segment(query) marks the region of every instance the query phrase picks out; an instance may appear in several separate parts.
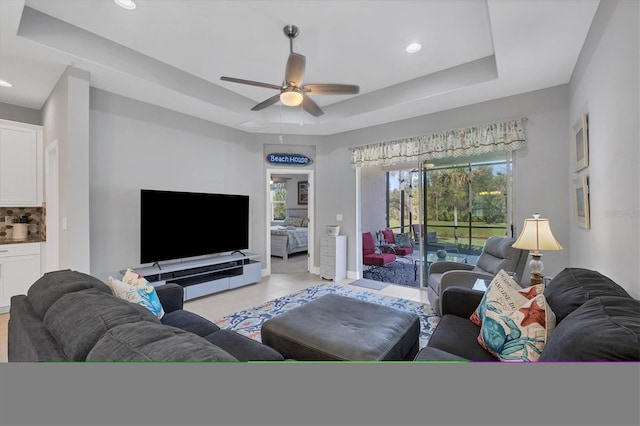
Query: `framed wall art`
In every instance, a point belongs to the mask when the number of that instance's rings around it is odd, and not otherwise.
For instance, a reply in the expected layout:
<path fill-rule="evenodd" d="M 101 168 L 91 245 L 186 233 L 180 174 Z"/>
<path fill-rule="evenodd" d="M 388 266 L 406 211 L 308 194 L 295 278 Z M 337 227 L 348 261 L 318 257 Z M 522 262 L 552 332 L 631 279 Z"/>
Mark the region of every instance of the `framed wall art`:
<path fill-rule="evenodd" d="M 575 222 L 578 226 L 586 229 L 590 229 L 589 199 L 588 177 L 585 175 L 581 175 L 573 180 L 573 194 L 574 216 Z"/>
<path fill-rule="evenodd" d="M 308 181 L 299 181 L 298 184 L 298 204 L 303 205 L 307 205 L 308 203 Z"/>
<path fill-rule="evenodd" d="M 583 113 L 578 121 L 573 125 L 573 132 L 572 149 L 573 153 L 574 173 L 587 167 L 589 163 L 588 150 L 588 118 L 586 113 Z"/>

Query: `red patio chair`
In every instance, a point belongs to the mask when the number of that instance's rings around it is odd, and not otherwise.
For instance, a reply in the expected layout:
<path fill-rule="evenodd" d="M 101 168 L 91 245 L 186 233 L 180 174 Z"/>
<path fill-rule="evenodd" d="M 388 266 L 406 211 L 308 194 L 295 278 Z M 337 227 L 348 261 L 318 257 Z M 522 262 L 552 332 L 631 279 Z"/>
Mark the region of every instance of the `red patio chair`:
<path fill-rule="evenodd" d="M 378 250 L 376 246 L 375 240 L 371 232 L 362 232 L 363 252 L 363 264 L 369 266 L 370 271 L 376 267 L 382 267 L 397 260 L 395 254 Z"/>
<path fill-rule="evenodd" d="M 406 256 L 412 254 L 414 250 L 413 247 L 405 246 L 398 246 L 396 240 L 395 235 L 392 230 L 386 230 L 379 231 L 382 233 L 385 242 L 393 248 L 395 254 L 399 256 Z"/>

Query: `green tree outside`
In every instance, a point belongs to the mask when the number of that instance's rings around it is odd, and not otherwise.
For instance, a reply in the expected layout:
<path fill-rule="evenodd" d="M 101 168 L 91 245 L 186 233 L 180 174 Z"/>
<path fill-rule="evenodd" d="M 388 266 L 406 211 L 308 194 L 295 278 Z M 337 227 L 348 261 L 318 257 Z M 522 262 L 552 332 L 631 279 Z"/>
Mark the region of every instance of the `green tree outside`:
<path fill-rule="evenodd" d="M 272 214 L 272 220 L 284 220 L 286 217 L 286 188 L 284 183 L 272 183 L 271 186 Z"/>
<path fill-rule="evenodd" d="M 411 223 L 426 222 L 427 231 L 436 231 L 439 241 L 457 244 L 461 252 L 475 254 L 480 252 L 487 238 L 491 236 L 507 236 L 506 175 L 506 166 L 504 162 L 487 164 L 458 166 L 434 169 L 427 171 L 424 184 L 426 211 L 425 218 L 421 219 L 419 205 L 419 171 L 399 171 L 389 172 L 389 209 L 388 226 L 400 232 L 402 210 L 401 205 L 402 188 L 404 188 L 405 202 L 404 218 L 405 226 L 409 224 L 409 212 L 411 212 Z M 406 186 L 401 186 L 401 179 L 405 180 Z"/>

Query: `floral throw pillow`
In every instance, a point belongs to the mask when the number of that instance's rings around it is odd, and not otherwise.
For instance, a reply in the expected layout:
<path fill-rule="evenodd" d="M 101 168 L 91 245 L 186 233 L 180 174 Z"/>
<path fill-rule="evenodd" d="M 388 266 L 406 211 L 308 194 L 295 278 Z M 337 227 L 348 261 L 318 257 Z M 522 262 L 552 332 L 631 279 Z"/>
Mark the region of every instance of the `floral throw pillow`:
<path fill-rule="evenodd" d="M 109 276 L 107 283 L 117 297 L 121 298 L 130 302 L 142 305 L 150 311 L 160 320 L 164 315 L 164 311 L 161 303 L 157 295 L 155 288 L 149 284 L 147 280 L 136 272 L 129 268 L 126 272 L 122 281 Z"/>
<path fill-rule="evenodd" d="M 481 326 L 487 310 L 501 311 L 507 309 L 514 310 L 521 306 L 529 300 L 544 292 L 544 285 L 541 284 L 525 288 L 521 288 L 504 270 L 500 270 L 497 275 L 493 278 L 478 306 L 469 319 L 476 325 Z"/>
<path fill-rule="evenodd" d="M 546 302 L 544 294 L 539 294 L 517 309 L 501 311 L 488 310 L 482 324 L 480 333 L 477 339 L 480 345 L 501 361 L 526 361 L 531 362 L 538 361 L 546 343 L 556 324 L 556 317 Z"/>

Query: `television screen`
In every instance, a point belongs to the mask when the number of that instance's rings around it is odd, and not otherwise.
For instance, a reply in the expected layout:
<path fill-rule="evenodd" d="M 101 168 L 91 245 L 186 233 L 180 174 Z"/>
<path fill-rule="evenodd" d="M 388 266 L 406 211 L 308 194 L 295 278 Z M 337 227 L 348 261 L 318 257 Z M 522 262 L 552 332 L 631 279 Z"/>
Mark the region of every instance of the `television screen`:
<path fill-rule="evenodd" d="M 181 192 L 141 189 L 140 262 L 147 263 L 248 249 L 249 241 L 249 196 L 243 195 Z"/>

